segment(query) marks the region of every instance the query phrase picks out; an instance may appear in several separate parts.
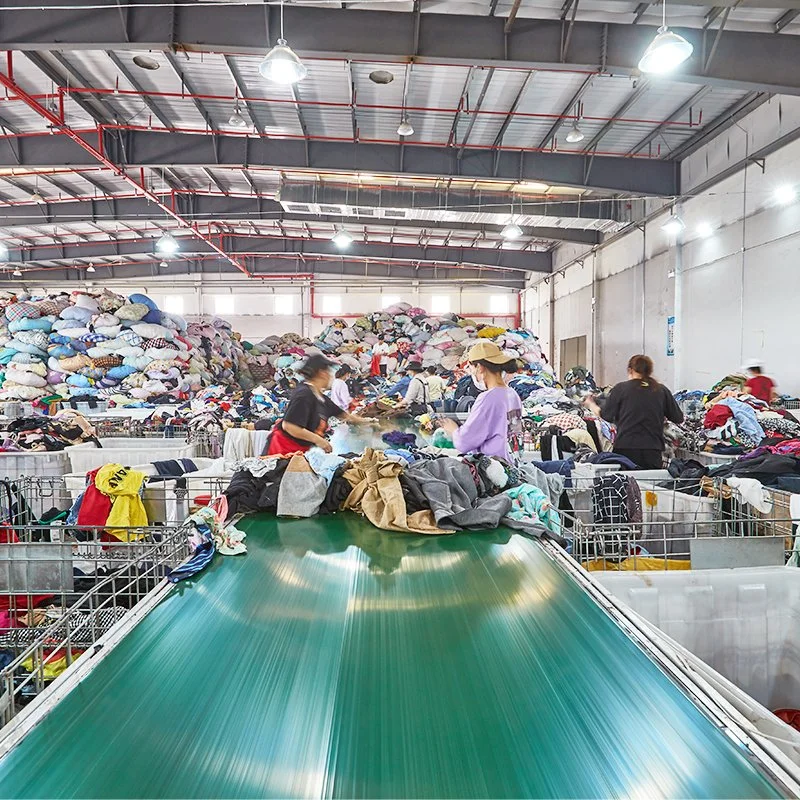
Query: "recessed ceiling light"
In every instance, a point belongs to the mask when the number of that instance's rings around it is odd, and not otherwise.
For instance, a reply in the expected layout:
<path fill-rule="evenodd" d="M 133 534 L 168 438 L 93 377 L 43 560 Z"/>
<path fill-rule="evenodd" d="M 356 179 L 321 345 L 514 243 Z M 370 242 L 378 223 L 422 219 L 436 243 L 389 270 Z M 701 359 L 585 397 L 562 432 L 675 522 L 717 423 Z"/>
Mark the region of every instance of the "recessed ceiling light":
<path fill-rule="evenodd" d="M 369 79 L 374 83 L 383 85 L 391 83 L 394 79 L 394 74 L 387 70 L 380 69 L 372 71 L 369 75 Z"/>
<path fill-rule="evenodd" d="M 142 69 L 153 71 L 160 69 L 160 63 L 152 57 L 144 55 L 136 55 L 132 60 L 135 65 Z"/>

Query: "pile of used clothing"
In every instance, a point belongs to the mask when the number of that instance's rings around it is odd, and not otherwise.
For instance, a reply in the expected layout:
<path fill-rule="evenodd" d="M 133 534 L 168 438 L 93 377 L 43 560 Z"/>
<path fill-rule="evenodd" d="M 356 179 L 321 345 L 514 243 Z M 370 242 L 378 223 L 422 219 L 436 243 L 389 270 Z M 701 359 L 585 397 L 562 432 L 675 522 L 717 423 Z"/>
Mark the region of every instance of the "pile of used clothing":
<path fill-rule="evenodd" d="M 452 457 L 431 446 L 417 448 L 413 435 L 396 433 L 388 436 L 386 450 L 368 448 L 360 455 L 336 456 L 316 448 L 294 456 L 249 458 L 235 464 L 233 477 L 225 492 L 228 517 L 259 511 L 272 511 L 281 516 L 301 518 L 347 510 L 363 515 L 377 527 L 385 530 L 431 534 L 445 534 L 464 529 L 493 529 L 502 523 L 538 536 L 546 534 L 560 540 L 560 519 L 555 509 L 564 484 L 560 476 L 549 476 L 534 466 L 514 467 L 501 460 L 482 456 Z"/>
<path fill-rule="evenodd" d="M 31 451 L 35 452 L 50 451 L 60 451 L 69 446 L 93 441 L 99 447 L 95 429 L 83 415 L 71 409 L 66 409 L 59 412 L 53 417 L 38 416 L 15 419 L 8 424 L 0 447 L 0 451 L 5 452 Z"/>

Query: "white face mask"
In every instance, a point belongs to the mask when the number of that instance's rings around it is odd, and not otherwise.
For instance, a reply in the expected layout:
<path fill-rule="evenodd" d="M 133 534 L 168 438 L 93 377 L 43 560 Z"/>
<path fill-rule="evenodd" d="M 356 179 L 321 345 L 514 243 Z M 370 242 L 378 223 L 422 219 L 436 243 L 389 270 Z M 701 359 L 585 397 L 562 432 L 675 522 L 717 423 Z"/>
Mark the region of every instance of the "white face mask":
<path fill-rule="evenodd" d="M 486 384 L 484 380 L 480 377 L 477 367 L 470 365 L 470 371 L 474 382 L 477 387 L 482 390 L 486 390 Z"/>

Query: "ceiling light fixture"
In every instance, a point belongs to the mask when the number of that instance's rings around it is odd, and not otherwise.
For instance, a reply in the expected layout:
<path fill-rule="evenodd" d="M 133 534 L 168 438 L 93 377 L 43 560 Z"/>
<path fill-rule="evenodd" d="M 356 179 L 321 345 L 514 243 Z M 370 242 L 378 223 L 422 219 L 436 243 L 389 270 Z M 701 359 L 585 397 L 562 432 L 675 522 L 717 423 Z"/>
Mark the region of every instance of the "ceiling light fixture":
<path fill-rule="evenodd" d="M 38 204 L 42 204 L 45 203 L 45 198 L 38 191 L 34 191 L 30 196 L 30 200 Z"/>
<path fill-rule="evenodd" d="M 160 67 L 160 63 L 152 57 L 144 55 L 137 55 L 132 58 L 132 62 L 138 67 L 150 71 L 157 71 Z"/>
<path fill-rule="evenodd" d="M 397 128 L 397 132 L 399 136 L 404 137 L 412 136 L 414 134 L 414 130 L 412 126 L 405 115 L 401 118 L 401 122 Z"/>
<path fill-rule="evenodd" d="M 156 251 L 163 255 L 173 255 L 179 251 L 180 246 L 177 240 L 170 233 L 165 233 L 160 237 L 156 243 Z"/>
<path fill-rule="evenodd" d="M 515 240 L 520 238 L 523 236 L 524 232 L 521 227 L 511 220 L 509 223 L 505 225 L 501 232 L 501 236 L 505 239 L 510 240 Z"/>
<path fill-rule="evenodd" d="M 394 74 L 388 70 L 378 69 L 370 72 L 369 79 L 374 83 L 381 85 L 385 85 L 394 81 Z"/>
<path fill-rule="evenodd" d="M 19 268 L 17 268 L 13 271 L 12 275 L 15 277 L 22 277 L 23 273 L 22 272 Z"/>
<path fill-rule="evenodd" d="M 585 139 L 585 135 L 576 123 L 566 134 L 565 138 L 568 143 L 577 143 L 582 141 Z"/>
<path fill-rule="evenodd" d="M 308 70 L 294 51 L 289 46 L 284 36 L 284 2 L 280 4 L 280 37 L 275 45 L 267 54 L 259 66 L 259 71 L 264 78 L 273 82 L 283 85 L 291 85 L 304 79 L 308 75 Z"/>
<path fill-rule="evenodd" d="M 797 192 L 794 186 L 788 185 L 783 185 L 778 187 L 774 191 L 774 197 L 777 202 L 784 205 L 787 205 L 795 201 L 797 197 Z"/>
<path fill-rule="evenodd" d="M 238 98 L 236 99 L 234 110 L 227 123 L 232 127 L 237 128 L 244 128 L 249 125 L 240 112 Z"/>
<path fill-rule="evenodd" d="M 162 260 L 159 264 L 158 266 L 162 268 L 166 268 L 168 267 L 168 263 L 166 260 Z"/>
<path fill-rule="evenodd" d="M 332 238 L 333 243 L 340 249 L 346 249 L 353 243 L 354 239 L 347 231 L 341 229 L 336 232 Z"/>
<path fill-rule="evenodd" d="M 87 266 L 86 271 L 88 273 L 92 273 L 96 272 L 96 268 L 91 263 Z"/>
<path fill-rule="evenodd" d="M 697 229 L 697 233 L 699 237 L 703 238 L 707 238 L 713 235 L 714 229 L 712 225 L 705 221 L 698 224 Z"/>
<path fill-rule="evenodd" d="M 665 74 L 675 69 L 688 59 L 693 54 L 693 45 L 681 36 L 669 30 L 666 21 L 666 0 L 662 0 L 662 26 L 658 28 L 656 35 L 643 54 L 638 64 L 638 68 L 642 73 Z"/>
<path fill-rule="evenodd" d="M 676 237 L 685 229 L 685 224 L 679 216 L 673 213 L 662 225 L 662 230 L 670 236 Z"/>

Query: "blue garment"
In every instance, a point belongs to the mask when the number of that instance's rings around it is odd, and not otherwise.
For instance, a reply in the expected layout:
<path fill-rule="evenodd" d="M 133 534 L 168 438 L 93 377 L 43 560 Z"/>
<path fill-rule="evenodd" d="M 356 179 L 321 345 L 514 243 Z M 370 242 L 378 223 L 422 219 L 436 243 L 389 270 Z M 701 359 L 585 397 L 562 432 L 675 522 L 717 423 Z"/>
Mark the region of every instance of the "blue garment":
<path fill-rule="evenodd" d="M 410 451 L 402 449 L 388 449 L 384 451 L 384 452 L 387 457 L 393 456 L 402 458 L 410 464 L 415 462 L 416 459 Z"/>
<path fill-rule="evenodd" d="M 385 396 L 390 397 L 398 394 L 404 397 L 411 380 L 411 375 L 405 375 L 395 384 L 385 392 Z"/>
<path fill-rule="evenodd" d="M 560 518 L 557 511 L 553 508 L 547 495 L 539 488 L 530 484 L 522 484 L 522 485 L 508 489 L 504 493 L 512 499 L 512 508 L 507 517 L 520 521 L 530 520 L 539 522 L 551 532 L 556 533 L 560 532 Z"/>
<path fill-rule="evenodd" d="M 77 524 L 77 519 L 82 503 L 84 499 L 85 491 L 80 493 L 80 494 L 74 502 L 68 513 L 65 523 L 65 525 L 73 525 Z"/>
<path fill-rule="evenodd" d="M 532 465 L 546 473 L 551 474 L 559 474 L 567 477 L 571 477 L 571 473 L 574 466 L 573 458 L 564 460 L 544 461 L 534 461 L 528 462 Z"/>
<path fill-rule="evenodd" d="M 620 466 L 625 470 L 635 470 L 638 468 L 636 464 L 624 455 L 611 452 L 601 452 L 593 455 L 586 460 L 593 464 L 616 464 Z"/>
<path fill-rule="evenodd" d="M 718 403 L 730 408 L 733 413 L 737 426 L 741 432 L 754 439 L 759 443 L 765 438 L 765 432 L 759 423 L 758 423 L 755 410 L 749 405 L 741 401 L 734 398 L 727 398 Z"/>
<path fill-rule="evenodd" d="M 204 536 L 204 541 L 197 546 L 191 558 L 173 570 L 169 572 L 167 578 L 170 582 L 175 583 L 190 577 L 202 571 L 211 562 L 216 551 L 216 546 L 209 529 L 207 525 L 196 525 L 197 530 Z"/>
<path fill-rule="evenodd" d="M 339 456 L 325 453 L 321 448 L 315 447 L 309 450 L 304 454 L 308 463 L 316 474 L 325 479 L 326 483 L 330 485 L 334 475 L 339 466 L 344 463 L 344 459 Z"/>

